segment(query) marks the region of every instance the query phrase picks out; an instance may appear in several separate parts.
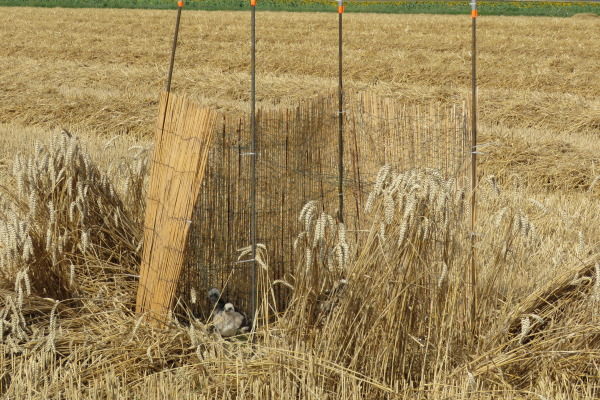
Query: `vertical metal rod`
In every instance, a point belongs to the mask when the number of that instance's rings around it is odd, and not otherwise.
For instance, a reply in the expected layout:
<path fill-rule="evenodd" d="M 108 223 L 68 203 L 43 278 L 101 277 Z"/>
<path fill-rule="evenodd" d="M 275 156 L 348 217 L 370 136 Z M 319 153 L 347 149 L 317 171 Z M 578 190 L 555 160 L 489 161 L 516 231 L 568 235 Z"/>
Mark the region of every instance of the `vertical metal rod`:
<path fill-rule="evenodd" d="M 252 252 L 251 275 L 252 317 L 254 322 L 256 318 L 256 299 L 255 276 L 256 241 L 255 234 L 255 200 L 256 196 L 255 179 L 255 166 L 256 162 L 255 149 L 255 8 L 256 0 L 251 0 L 251 238 Z"/>
<path fill-rule="evenodd" d="M 181 13 L 183 5 L 183 1 L 180 0 L 178 3 L 178 11 L 175 31 L 171 57 L 168 79 L 166 91 L 170 92 L 171 83 L 173 70 L 176 47 L 177 43 L 178 33 L 180 22 Z"/>
<path fill-rule="evenodd" d="M 344 223 L 343 212 L 343 103 L 342 105 L 343 100 L 342 69 L 342 28 L 343 0 L 339 0 L 338 3 L 339 25 L 339 83 L 338 87 L 339 95 L 339 164 L 339 219 L 340 223 Z"/>
<path fill-rule="evenodd" d="M 477 101 L 476 76 L 476 17 L 477 15 L 476 0 L 473 0 L 472 4 L 472 112 L 472 155 L 471 182 L 472 186 L 471 201 L 471 249 L 471 274 L 472 296 L 471 313 L 472 329 L 472 333 L 475 334 L 475 325 L 477 310 L 477 292 L 476 288 L 477 280 L 477 260 L 475 227 L 476 215 L 476 196 L 477 174 Z"/>

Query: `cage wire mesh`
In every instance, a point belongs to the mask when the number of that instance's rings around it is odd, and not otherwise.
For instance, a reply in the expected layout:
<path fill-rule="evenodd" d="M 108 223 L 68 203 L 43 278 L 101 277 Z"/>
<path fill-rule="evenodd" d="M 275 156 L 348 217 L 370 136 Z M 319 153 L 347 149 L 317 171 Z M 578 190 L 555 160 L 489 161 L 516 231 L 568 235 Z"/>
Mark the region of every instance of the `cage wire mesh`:
<path fill-rule="evenodd" d="M 339 129 L 338 92 L 332 92 L 306 101 L 294 109 L 276 110 L 258 110 L 256 117 L 256 241 L 267 247 L 269 275 L 274 279 L 283 279 L 293 273 L 300 256 L 294 252 L 293 241 L 301 230 L 298 217 L 303 206 L 310 200 L 320 200 L 327 212 L 335 214 L 339 205 L 338 137 Z M 407 107 L 367 92 L 355 93 L 347 90 L 344 94 L 344 171 L 343 175 L 344 219 L 355 245 L 359 245 L 360 232 L 369 228 L 369 221 L 363 215 L 362 211 L 379 169 L 387 163 L 403 171 L 431 168 L 437 170 L 446 178 L 466 173 L 470 154 L 468 107 L 464 104 L 460 106 Z M 250 245 L 251 130 L 249 116 L 221 115 L 218 120 L 199 197 L 194 210 L 178 294 L 196 316 L 207 319 L 212 307 L 207 298 L 207 291 L 214 286 L 223 292 L 221 296 L 249 314 L 251 303 L 251 262 L 238 262 L 238 249 Z M 290 288 L 277 284 L 274 288 L 278 311 L 284 310 L 290 297 Z M 192 288 L 197 294 L 197 302 L 192 302 Z"/>

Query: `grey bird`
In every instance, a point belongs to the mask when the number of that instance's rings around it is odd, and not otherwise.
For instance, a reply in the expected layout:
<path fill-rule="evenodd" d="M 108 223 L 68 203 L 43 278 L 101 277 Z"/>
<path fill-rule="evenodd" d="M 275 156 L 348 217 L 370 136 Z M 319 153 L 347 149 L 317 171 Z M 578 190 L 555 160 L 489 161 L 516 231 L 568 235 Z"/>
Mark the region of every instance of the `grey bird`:
<path fill-rule="evenodd" d="M 341 279 L 336 286 L 332 289 L 325 289 L 324 294 L 317 299 L 317 306 L 315 309 L 315 313 L 314 317 L 317 318 L 320 314 L 324 319 L 329 315 L 338 304 L 344 296 L 346 287 L 348 283 L 346 279 Z"/>
<path fill-rule="evenodd" d="M 226 303 L 221 297 L 221 295 L 220 291 L 216 288 L 213 288 L 209 290 L 208 294 L 208 298 L 212 305 L 215 311 L 221 311 L 223 310 Z"/>
<path fill-rule="evenodd" d="M 229 337 L 235 335 L 239 329 L 243 334 L 249 331 L 251 327 L 251 323 L 244 312 L 238 309 L 231 303 L 224 300 L 221 296 L 220 291 L 216 288 L 211 288 L 208 293 L 208 298 L 213 307 L 213 327 L 224 337 Z"/>
<path fill-rule="evenodd" d="M 230 337 L 235 335 L 238 330 L 244 332 L 244 329 L 248 327 L 246 316 L 242 313 L 235 310 L 234 306 L 230 303 L 226 303 L 222 310 L 215 309 L 213 316 L 213 325 L 218 331 L 222 337 Z"/>

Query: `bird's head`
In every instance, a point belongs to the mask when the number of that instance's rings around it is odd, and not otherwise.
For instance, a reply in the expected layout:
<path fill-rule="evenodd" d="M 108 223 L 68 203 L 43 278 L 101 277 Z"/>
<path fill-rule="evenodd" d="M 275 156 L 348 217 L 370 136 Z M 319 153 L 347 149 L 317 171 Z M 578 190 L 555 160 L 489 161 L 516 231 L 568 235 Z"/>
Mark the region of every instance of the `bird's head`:
<path fill-rule="evenodd" d="M 208 298 L 214 301 L 218 300 L 220 296 L 220 292 L 217 288 L 213 288 L 209 290 L 208 294 Z"/>
<path fill-rule="evenodd" d="M 224 311 L 228 313 L 233 313 L 235 310 L 233 304 L 229 303 L 226 303 L 224 307 Z"/>

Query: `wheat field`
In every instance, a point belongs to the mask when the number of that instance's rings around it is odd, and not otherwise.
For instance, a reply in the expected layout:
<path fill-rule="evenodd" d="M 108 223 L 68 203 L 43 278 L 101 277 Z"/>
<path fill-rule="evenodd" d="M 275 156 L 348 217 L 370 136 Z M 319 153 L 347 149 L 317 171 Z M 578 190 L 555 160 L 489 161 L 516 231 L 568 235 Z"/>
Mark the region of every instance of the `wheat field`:
<path fill-rule="evenodd" d="M 166 84 L 175 13 L 170 11 L 2 8 L 0 23 L 0 208 L 0 394 L 12 398 L 99 398 L 103 399 L 158 398 L 446 399 L 459 398 L 598 399 L 600 265 L 599 177 L 600 65 L 592 55 L 600 51 L 600 19 L 583 16 L 570 18 L 478 17 L 480 143 L 478 199 L 477 221 L 478 303 L 474 321 L 466 272 L 471 237 L 468 225 L 468 190 L 430 171 L 420 175 L 403 174 L 392 166 L 381 169 L 368 212 L 374 224 L 358 247 L 331 217 L 333 209 L 317 213 L 318 203 L 307 206 L 298 229 L 298 244 L 305 252 L 300 273 L 288 282 L 273 282 L 267 270 L 260 269 L 261 317 L 267 313 L 272 285 L 292 285 L 294 292 L 288 311 L 274 320 L 262 318 L 255 334 L 225 341 L 201 320 L 185 326 L 184 316 L 164 315 L 152 324 L 134 313 L 150 155 L 159 94 Z M 470 18 L 459 16 L 346 14 L 345 85 L 414 103 L 458 103 L 468 95 L 470 82 Z M 257 89 L 259 105 L 285 107 L 337 86 L 337 17 L 333 14 L 259 13 L 257 17 Z M 233 114 L 249 111 L 249 15 L 241 12 L 184 12 L 172 88 L 201 103 Z M 342 296 L 318 304 L 324 282 L 333 282 L 342 270 L 349 283 Z M 332 269 L 325 268 L 318 254 L 342 254 Z"/>
<path fill-rule="evenodd" d="M 15 122 L 28 125 L 90 129 L 103 133 L 122 131 L 151 136 L 157 104 L 157 93 L 165 88 L 176 14 L 168 11 L 144 10 L 95 10 L 4 8 L 0 20 L 0 32 L 4 43 L 0 51 L 0 123 Z M 600 66 L 593 56 L 600 51 L 600 19 L 587 17 L 560 18 L 482 17 L 478 21 L 478 67 L 481 122 L 513 127 L 539 128 L 564 132 L 592 131 L 598 128 L 598 99 Z M 462 100 L 470 89 L 470 18 L 461 16 L 349 14 L 344 16 L 344 84 L 358 90 L 367 88 L 387 97 L 399 98 L 409 103 L 453 102 Z M 337 17 L 325 13 L 265 13 L 257 15 L 257 102 L 276 105 L 289 104 L 337 86 Z M 173 91 L 189 93 L 192 99 L 219 109 L 240 112 L 249 112 L 250 46 L 250 16 L 242 12 L 183 12 L 173 80 Z"/>

